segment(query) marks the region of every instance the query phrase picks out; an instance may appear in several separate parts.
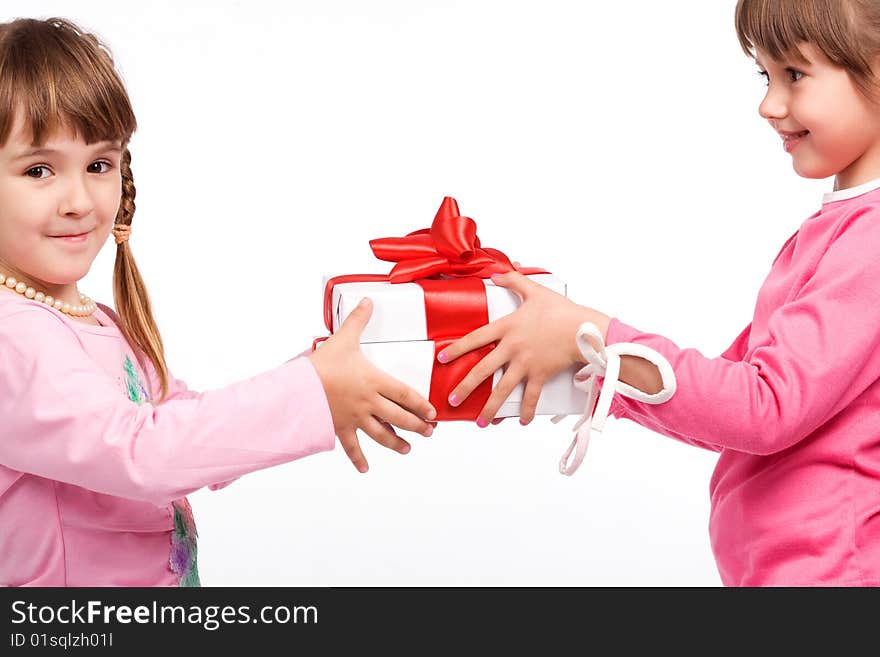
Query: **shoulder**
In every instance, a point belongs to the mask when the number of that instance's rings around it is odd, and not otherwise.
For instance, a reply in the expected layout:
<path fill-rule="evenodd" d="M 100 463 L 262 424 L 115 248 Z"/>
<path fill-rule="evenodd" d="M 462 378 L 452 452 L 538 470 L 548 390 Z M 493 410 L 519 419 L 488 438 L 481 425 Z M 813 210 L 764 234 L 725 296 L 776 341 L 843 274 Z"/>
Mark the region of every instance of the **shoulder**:
<path fill-rule="evenodd" d="M 79 335 L 61 319 L 47 308 L 41 308 L 35 304 L 0 304 L 0 383 L 0 388 L 9 388 L 11 380 L 28 380 L 44 370 L 57 371 L 87 352 L 86 346 Z"/>
<path fill-rule="evenodd" d="M 809 283 L 803 291 L 813 291 L 820 285 L 829 285 L 835 289 L 841 285 L 846 286 L 846 296 L 854 296 L 859 289 L 859 295 L 868 295 L 880 303 L 880 287 L 876 284 L 880 277 L 880 194 L 866 194 L 864 198 L 852 199 L 839 207 L 833 208 L 802 232 L 804 236 L 802 247 L 803 258 L 809 263 Z M 835 295 L 844 293 L 837 291 Z"/>
<path fill-rule="evenodd" d="M 831 258 L 849 261 L 850 265 L 856 262 L 864 265 L 874 260 L 880 261 L 877 257 L 880 253 L 880 195 L 866 194 L 866 198 L 851 199 L 837 207 L 825 209 L 802 225 L 798 235 L 799 249 L 810 251 L 823 260 Z"/>
<path fill-rule="evenodd" d="M 850 237 L 858 236 L 863 239 L 868 239 L 873 244 L 874 240 L 880 240 L 880 189 L 878 192 L 866 194 L 850 200 L 840 208 L 833 208 L 829 212 L 834 219 L 831 223 L 832 233 L 832 241 L 847 234 Z"/>
<path fill-rule="evenodd" d="M 22 391 L 30 389 L 35 383 L 67 379 L 71 365 L 80 362 L 87 350 L 80 336 L 61 318 L 48 308 L 37 303 L 9 301 L 4 299 L 0 304 L 0 390 L 5 397 L 17 398 Z"/>
<path fill-rule="evenodd" d="M 113 335 L 118 331 L 74 321 L 66 318 L 61 313 L 38 302 L 20 296 L 0 293 L 0 348 L 16 345 L 30 345 L 39 348 L 42 352 L 63 353 L 75 346 L 85 350 L 86 334 L 99 332 L 103 335 Z"/>
<path fill-rule="evenodd" d="M 0 293 L 0 332 L 5 332 L 13 328 L 30 327 L 37 331 L 44 330 L 60 330 L 74 332 L 64 319 L 51 309 L 42 304 L 18 295 Z"/>
<path fill-rule="evenodd" d="M 98 309 L 111 320 L 117 327 L 121 325 L 121 321 L 115 310 L 104 304 L 99 302 L 97 302 Z"/>

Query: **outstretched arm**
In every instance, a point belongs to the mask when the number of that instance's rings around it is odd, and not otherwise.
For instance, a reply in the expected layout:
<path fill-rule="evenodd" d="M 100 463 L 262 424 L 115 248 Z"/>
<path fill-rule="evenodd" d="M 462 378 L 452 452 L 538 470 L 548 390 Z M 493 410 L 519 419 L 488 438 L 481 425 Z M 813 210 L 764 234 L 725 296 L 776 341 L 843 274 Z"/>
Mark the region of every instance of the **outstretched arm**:
<path fill-rule="evenodd" d="M 114 381 L 85 352 L 76 335 L 55 314 L 38 308 L 26 307 L 0 320 L 0 463 L 15 470 L 70 483 L 102 493 L 165 504 L 206 485 L 222 483 L 251 472 L 333 448 L 335 440 L 331 416 L 320 380 L 309 360 L 302 357 L 247 380 L 210 392 L 177 395 L 162 405 L 138 404 L 121 395 Z"/>
<path fill-rule="evenodd" d="M 642 332 L 615 319 L 609 320 L 604 331 L 609 345 L 625 342 L 643 345 L 662 355 L 672 367 L 678 384 L 674 396 L 663 404 L 651 405 L 615 395 L 611 413 L 633 419 L 652 430 L 692 442 L 756 454 L 769 454 L 784 450 L 806 437 L 848 405 L 880 377 L 880 258 L 880 211 L 857 214 L 843 223 L 809 279 L 800 284 L 789 300 L 770 314 L 757 348 L 747 349 L 748 336 L 745 331 L 730 349 L 743 353 L 741 359 L 731 360 L 731 353 L 711 359 L 694 349 L 684 349 L 662 336 Z M 572 360 L 572 327 L 585 316 L 574 306 L 558 301 L 541 312 L 529 312 L 526 298 L 518 311 L 496 322 L 495 328 L 483 330 L 483 339 L 467 341 L 470 348 L 490 337 L 498 340 L 499 355 L 476 374 L 483 375 L 502 365 L 513 380 L 542 381 Z M 650 384 L 651 374 L 640 367 L 635 377 L 645 376 L 640 385 Z M 530 404 L 541 389 L 535 384 L 529 394 Z"/>

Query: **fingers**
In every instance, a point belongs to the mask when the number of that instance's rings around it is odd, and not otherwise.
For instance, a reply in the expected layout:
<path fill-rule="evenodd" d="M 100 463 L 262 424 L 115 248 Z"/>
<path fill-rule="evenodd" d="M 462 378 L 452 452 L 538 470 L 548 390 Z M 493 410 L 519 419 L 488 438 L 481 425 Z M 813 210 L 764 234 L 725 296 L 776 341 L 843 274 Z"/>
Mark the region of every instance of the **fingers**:
<path fill-rule="evenodd" d="M 370 298 L 364 297 L 359 303 L 352 312 L 348 315 L 343 323 L 336 332 L 336 335 L 351 340 L 356 343 L 360 343 L 360 337 L 372 314 L 372 302 Z"/>
<path fill-rule="evenodd" d="M 368 464 L 361 450 L 355 430 L 352 429 L 339 434 L 340 441 L 348 457 L 359 472 L 366 473 L 369 468 Z"/>
<path fill-rule="evenodd" d="M 535 378 L 527 380 L 520 408 L 520 425 L 527 425 L 534 419 L 536 407 L 539 400 L 543 384 L 542 380 Z"/>
<path fill-rule="evenodd" d="M 421 396 L 417 391 L 389 375 L 382 373 L 376 389 L 381 396 L 407 410 L 418 418 L 423 418 L 427 420 L 433 420 L 436 416 L 436 411 L 428 400 Z M 409 429 L 422 433 L 428 422 L 422 422 L 419 429 Z M 402 425 L 397 425 L 406 428 Z"/>
<path fill-rule="evenodd" d="M 376 406 L 376 410 L 374 414 L 392 425 L 408 431 L 416 432 L 428 438 L 433 433 L 433 425 L 419 417 L 406 410 L 395 403 L 385 398 L 380 396 Z"/>
<path fill-rule="evenodd" d="M 501 348 L 496 348 L 490 352 L 476 364 L 453 390 L 449 398 L 450 405 L 455 406 L 459 405 L 487 378 L 493 375 L 495 371 L 503 367 L 507 359 Z"/>
<path fill-rule="evenodd" d="M 511 367 L 505 373 L 494 388 L 476 421 L 478 426 L 485 427 L 490 422 L 516 386 L 524 378 L 524 372 L 518 368 Z"/>
<path fill-rule="evenodd" d="M 516 271 L 513 271 L 502 274 L 493 274 L 491 277 L 492 282 L 515 292 L 524 299 L 535 286 L 539 285 L 524 275 Z"/>
<path fill-rule="evenodd" d="M 494 342 L 499 339 L 504 327 L 504 318 L 503 318 L 477 328 L 451 344 L 441 351 L 437 356 L 438 361 L 442 363 L 447 363 L 452 361 L 464 354 Z"/>
<path fill-rule="evenodd" d="M 397 435 L 389 424 L 375 417 L 371 417 L 366 420 L 361 428 L 368 435 L 374 440 L 380 444 L 399 453 L 404 454 L 408 453 L 411 448 L 409 443 Z"/>
<path fill-rule="evenodd" d="M 509 315 L 474 330 L 448 346 L 437 355 L 438 361 L 442 363 L 449 363 L 464 354 L 501 339 L 508 324 Z M 515 292 L 524 300 L 536 286 L 542 287 L 518 272 L 509 272 L 504 274 L 496 274 L 492 276 L 493 282 Z"/>

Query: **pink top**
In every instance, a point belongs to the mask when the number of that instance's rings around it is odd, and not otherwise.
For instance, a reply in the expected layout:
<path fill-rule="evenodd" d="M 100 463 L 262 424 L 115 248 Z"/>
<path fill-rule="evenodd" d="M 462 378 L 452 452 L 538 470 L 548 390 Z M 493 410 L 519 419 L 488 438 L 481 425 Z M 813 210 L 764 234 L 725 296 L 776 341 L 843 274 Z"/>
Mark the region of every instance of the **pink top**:
<path fill-rule="evenodd" d="M 707 358 L 694 349 L 682 349 L 660 335 L 644 333 L 613 319 L 608 329 L 607 342 L 640 342 L 665 355 L 675 371 L 678 388 L 671 400 L 652 407 L 615 394 L 610 414 L 634 421 L 654 431 L 721 453 L 710 483 L 711 504 L 710 537 L 723 584 L 745 586 L 880 585 L 880 265 L 880 179 L 853 189 L 826 194 L 822 205 L 783 246 L 759 292 L 752 321 L 719 358 Z"/>
<path fill-rule="evenodd" d="M 171 376 L 167 401 L 154 406 L 150 391 L 159 389 L 157 376 L 147 361 L 147 377 L 111 318 L 100 309 L 94 314 L 103 326 L 92 326 L 6 290 L 0 290 L 0 529 L 0 586 L 176 586 L 192 578 L 187 550 L 196 537 L 185 495 L 206 486 L 216 489 L 241 475 L 334 448 L 335 438 L 331 416 L 321 382 L 308 358 L 297 358 L 255 377 L 214 391 L 196 393 Z"/>

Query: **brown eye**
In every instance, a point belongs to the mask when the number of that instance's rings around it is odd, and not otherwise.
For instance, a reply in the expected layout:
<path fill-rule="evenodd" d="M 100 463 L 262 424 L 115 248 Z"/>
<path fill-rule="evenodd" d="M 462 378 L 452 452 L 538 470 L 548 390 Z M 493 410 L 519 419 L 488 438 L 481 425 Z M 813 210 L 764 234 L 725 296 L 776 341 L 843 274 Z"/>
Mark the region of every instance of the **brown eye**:
<path fill-rule="evenodd" d="M 110 170 L 111 166 L 108 162 L 101 161 L 97 161 L 89 165 L 87 169 L 89 173 L 105 173 Z"/>
<path fill-rule="evenodd" d="M 49 171 L 47 167 L 40 165 L 41 166 L 36 166 L 29 169 L 24 174 L 35 179 L 40 179 L 48 177 Z"/>

